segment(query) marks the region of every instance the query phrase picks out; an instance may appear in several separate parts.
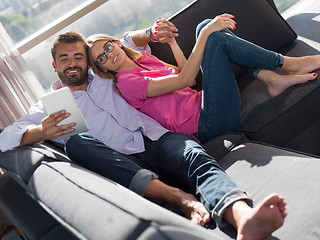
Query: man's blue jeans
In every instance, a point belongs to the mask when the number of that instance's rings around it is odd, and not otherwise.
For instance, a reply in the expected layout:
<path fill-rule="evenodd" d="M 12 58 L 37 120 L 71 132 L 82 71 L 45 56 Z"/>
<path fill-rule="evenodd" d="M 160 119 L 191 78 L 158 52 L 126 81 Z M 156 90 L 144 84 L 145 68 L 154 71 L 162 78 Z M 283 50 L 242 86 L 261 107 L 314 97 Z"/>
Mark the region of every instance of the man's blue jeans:
<path fill-rule="evenodd" d="M 66 152 L 70 159 L 88 169 L 112 180 L 142 195 L 145 188 L 151 179 L 158 178 L 154 171 L 161 176 L 174 176 L 177 181 L 195 189 L 195 194 L 205 206 L 212 215 L 216 222 L 220 223 L 223 213 L 230 204 L 241 199 L 246 200 L 250 202 L 250 198 L 242 191 L 238 187 L 229 177 L 213 158 L 207 154 L 200 144 L 191 138 L 182 134 L 169 132 L 165 134 L 157 141 L 152 141 L 148 138 L 144 138 L 145 144 L 145 152 L 132 155 L 124 155 L 110 148 L 94 137 L 84 134 L 76 135 L 70 138 L 66 145 Z M 152 171 L 144 169 L 134 162 L 138 160 L 142 161 L 145 165 L 149 165 Z"/>
<path fill-rule="evenodd" d="M 226 132 L 235 130 L 241 119 L 241 100 L 236 80 L 232 68 L 232 62 L 244 68 L 255 76 L 257 69 L 268 69 L 273 70 L 281 67 L 283 62 L 283 56 L 279 54 L 262 48 L 236 36 L 230 31 L 226 29 L 220 32 L 215 32 L 211 34 L 207 41 L 202 63 L 201 67 L 202 75 L 202 104 L 198 126 L 198 133 L 195 135 L 200 142 L 205 142 L 214 137 L 221 135 Z M 212 20 L 208 19 L 200 23 L 197 27 L 196 33 L 198 37 L 202 28 Z"/>

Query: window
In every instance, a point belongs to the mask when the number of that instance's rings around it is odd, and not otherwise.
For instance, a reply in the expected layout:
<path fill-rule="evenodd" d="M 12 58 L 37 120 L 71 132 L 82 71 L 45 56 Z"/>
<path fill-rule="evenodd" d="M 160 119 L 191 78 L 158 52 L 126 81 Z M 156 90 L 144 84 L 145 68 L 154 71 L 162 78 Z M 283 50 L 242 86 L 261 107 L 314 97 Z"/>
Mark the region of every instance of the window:
<path fill-rule="evenodd" d="M 2 34 L 0 36 L 0 107 L 0 129 L 13 122 L 18 118 L 25 114 L 31 104 L 37 100 L 39 94 L 43 93 L 43 87 L 41 86 L 32 72 L 26 68 L 27 64 L 22 57 L 19 52 L 15 50 L 14 45 L 9 35 L 7 35 L 1 24 L 0 27 L 0 31 Z"/>
<path fill-rule="evenodd" d="M 21 41 L 52 22 L 58 18 L 63 14 L 71 10 L 87 0 L 79 0 L 75 1 L 65 0 L 2 0 L 0 3 L 0 21 L 4 26 L 14 42 L 16 43 Z"/>
<path fill-rule="evenodd" d="M 156 21 L 158 17 L 168 18 L 169 17 L 193 1 L 194 0 L 114 0 L 110 0 L 80 19 L 64 29 L 61 32 L 71 29 L 85 36 L 88 36 L 94 33 L 106 33 L 120 38 L 126 31 L 145 28 L 152 25 Z M 49 89 L 51 84 L 57 79 L 57 75 L 53 70 L 51 65 L 52 59 L 50 52 L 50 48 L 54 37 L 50 37 L 29 51 L 23 54 L 23 56 L 45 89 Z"/>

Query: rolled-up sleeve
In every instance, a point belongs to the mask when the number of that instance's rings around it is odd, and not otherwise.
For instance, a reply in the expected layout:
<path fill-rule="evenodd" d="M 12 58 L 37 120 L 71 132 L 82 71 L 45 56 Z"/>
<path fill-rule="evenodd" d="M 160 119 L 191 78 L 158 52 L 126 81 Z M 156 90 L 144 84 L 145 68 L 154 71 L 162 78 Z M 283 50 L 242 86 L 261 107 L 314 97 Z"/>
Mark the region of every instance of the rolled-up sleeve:
<path fill-rule="evenodd" d="M 14 149 L 16 147 L 20 145 L 22 138 L 23 134 L 30 128 L 36 126 L 33 122 L 29 122 L 23 118 L 17 121 L 13 124 L 5 128 L 1 134 L 0 135 L 0 150 L 3 152 Z"/>
<path fill-rule="evenodd" d="M 139 47 L 135 45 L 132 39 L 132 31 L 128 31 L 130 32 L 126 32 L 123 36 L 121 40 L 122 44 L 123 44 L 127 47 L 135 50 L 141 52 L 146 52 L 150 54 L 151 53 L 151 49 L 149 45 L 147 45 L 143 47 Z"/>
<path fill-rule="evenodd" d="M 20 145 L 23 136 L 25 132 L 29 129 L 41 124 L 41 122 L 47 115 L 40 102 L 38 102 L 38 103 L 32 106 L 28 114 L 19 119 L 11 125 L 8 126 L 1 132 L 0 137 L 0 150 L 3 152 L 14 149 L 16 147 Z"/>

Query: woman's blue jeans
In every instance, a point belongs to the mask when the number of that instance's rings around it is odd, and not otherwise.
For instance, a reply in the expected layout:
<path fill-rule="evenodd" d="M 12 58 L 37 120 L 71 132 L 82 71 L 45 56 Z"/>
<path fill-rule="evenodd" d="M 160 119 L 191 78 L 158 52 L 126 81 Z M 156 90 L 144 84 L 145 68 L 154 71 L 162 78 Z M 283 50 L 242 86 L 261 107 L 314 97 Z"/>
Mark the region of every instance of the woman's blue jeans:
<path fill-rule="evenodd" d="M 219 224 L 224 212 L 229 205 L 234 202 L 241 199 L 250 202 L 250 198 L 242 191 L 238 187 L 211 156 L 207 154 L 200 144 L 191 138 L 182 134 L 169 132 L 165 134 L 157 141 L 152 141 L 148 138 L 144 138 L 145 146 L 145 152 L 132 155 L 124 155 L 108 147 L 98 139 L 86 134 L 75 135 L 69 139 L 66 145 L 66 152 L 70 159 L 88 169 L 112 180 L 142 195 L 150 180 L 158 177 L 153 172 L 159 174 L 160 178 L 169 176 L 176 181 L 190 187 L 195 191 L 194 193 L 206 207 L 214 219 Z M 149 170 L 144 169 L 139 165 L 135 163 L 139 161 L 145 166 L 149 166 Z"/>
<path fill-rule="evenodd" d="M 226 132 L 235 130 L 239 124 L 241 119 L 241 102 L 240 95 L 235 77 L 232 68 L 232 62 L 243 67 L 253 74 L 259 69 L 268 69 L 273 70 L 281 67 L 283 62 L 283 56 L 279 54 L 262 48 L 238 37 L 228 30 L 222 30 L 224 31 L 212 33 L 208 39 L 205 50 L 201 67 L 202 75 L 202 103 L 198 127 L 197 139 L 201 142 L 205 142 L 214 137 L 221 135 Z M 198 25 L 196 31 L 197 39 L 202 28 L 212 20 L 208 19 Z"/>

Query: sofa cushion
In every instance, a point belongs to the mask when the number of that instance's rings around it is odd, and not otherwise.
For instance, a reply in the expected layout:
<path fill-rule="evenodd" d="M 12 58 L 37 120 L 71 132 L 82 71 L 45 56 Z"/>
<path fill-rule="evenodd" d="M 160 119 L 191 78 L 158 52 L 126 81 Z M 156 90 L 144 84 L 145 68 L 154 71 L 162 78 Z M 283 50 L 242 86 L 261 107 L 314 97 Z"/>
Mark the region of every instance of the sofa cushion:
<path fill-rule="evenodd" d="M 228 133 L 212 139 L 203 144 L 203 146 L 207 153 L 213 157 L 218 162 L 232 150 L 234 146 L 236 146 L 249 141 L 248 140 L 242 133 Z"/>
<path fill-rule="evenodd" d="M 297 85 L 291 87 L 281 94 L 258 105 L 243 118 L 241 123 L 237 130 L 245 135 L 248 139 L 261 142 L 268 143 L 273 145 L 280 146 L 316 155 L 320 155 L 320 110 L 320 80 L 318 77 L 316 80 Z M 318 69 L 318 74 L 320 74 Z"/>
<path fill-rule="evenodd" d="M 273 233 L 271 239 L 302 239 L 315 240 L 319 238 L 320 232 L 320 218 L 318 213 L 320 212 L 320 194 L 320 185 L 316 183 L 320 182 L 320 159 L 273 147 L 256 143 L 249 142 L 236 147 L 220 161 L 220 165 L 225 169 L 228 174 L 242 189 L 246 190 L 253 198 L 255 204 L 260 202 L 266 196 L 272 193 L 276 192 L 285 198 L 287 205 L 288 215 L 283 226 L 278 230 Z M 231 228 L 227 228 L 223 230 L 226 234 L 224 239 L 229 239 L 235 235 L 235 230 Z M 221 231 L 218 228 L 214 231 Z"/>
<path fill-rule="evenodd" d="M 16 179 L 18 183 L 25 187 L 36 168 L 44 161 L 71 161 L 64 154 L 64 152 L 61 147 L 50 141 L 46 141 L 40 144 L 35 144 L 27 146 L 23 146 L 18 149 L 2 152 L 0 150 L 0 167 L 6 170 L 6 172 Z"/>
<path fill-rule="evenodd" d="M 317 155 L 320 155 L 320 134 L 320 120 L 319 111 L 320 81 L 319 78 L 317 80 L 294 86 L 288 89 L 282 95 L 269 99 L 266 87 L 261 81 L 253 81 L 247 88 L 241 92 L 242 102 L 242 113 L 249 113 L 244 118 L 238 130 L 243 133 L 251 140 L 263 142 L 292 149 L 299 151 Z M 303 5 L 299 5 L 302 9 L 290 10 L 284 14 L 288 23 L 294 30 L 297 34 L 298 38 L 288 46 L 280 49 L 283 54 L 290 56 L 300 56 L 320 54 L 320 31 L 313 31 L 320 26 L 319 20 L 320 16 L 319 12 L 320 6 L 320 1 L 309 3 Z M 319 76 L 320 70 L 315 71 Z"/>

